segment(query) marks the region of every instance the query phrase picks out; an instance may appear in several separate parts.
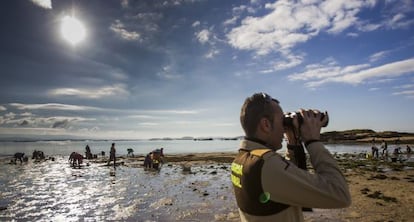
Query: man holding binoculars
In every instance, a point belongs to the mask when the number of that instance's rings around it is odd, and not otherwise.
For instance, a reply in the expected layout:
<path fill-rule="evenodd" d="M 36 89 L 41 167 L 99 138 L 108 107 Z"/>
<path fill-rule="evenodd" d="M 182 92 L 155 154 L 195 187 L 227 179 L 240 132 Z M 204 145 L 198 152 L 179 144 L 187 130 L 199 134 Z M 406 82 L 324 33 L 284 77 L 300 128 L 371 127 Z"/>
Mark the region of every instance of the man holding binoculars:
<path fill-rule="evenodd" d="M 347 184 L 335 160 L 320 141 L 320 129 L 328 124 L 328 114 L 315 110 L 301 110 L 295 113 L 284 114 L 277 100 L 264 93 L 256 93 L 245 100 L 241 110 L 240 120 L 246 137 L 241 143 L 239 152 L 231 166 L 231 177 L 239 210 L 241 221 L 303 221 L 302 208 L 342 208 L 350 205 L 351 199 Z M 288 151 L 287 156 L 289 160 L 274 152 L 282 147 L 282 141 L 285 133 L 288 141 Z M 315 172 L 311 173 L 306 170 L 306 161 L 303 144 L 307 150 Z"/>

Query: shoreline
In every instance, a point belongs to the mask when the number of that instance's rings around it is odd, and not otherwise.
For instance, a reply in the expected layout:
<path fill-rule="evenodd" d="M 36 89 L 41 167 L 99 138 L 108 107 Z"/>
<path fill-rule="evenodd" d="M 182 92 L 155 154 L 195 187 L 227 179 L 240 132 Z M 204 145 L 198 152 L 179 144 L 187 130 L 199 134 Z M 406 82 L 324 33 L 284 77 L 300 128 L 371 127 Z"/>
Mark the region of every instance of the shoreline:
<path fill-rule="evenodd" d="M 312 212 L 304 212 L 305 221 L 311 222 L 322 221 L 330 222 L 335 221 L 339 222 L 352 221 L 410 221 L 414 216 L 414 184 L 414 162 L 396 162 L 380 160 L 372 160 L 361 158 L 360 154 L 351 154 L 347 153 L 334 155 L 348 183 L 352 199 L 351 207 L 339 209 L 316 209 Z M 166 155 L 166 160 L 167 164 L 179 165 L 188 167 L 195 166 L 223 165 L 230 164 L 235 156 L 237 152 L 213 152 L 215 153 L 182 154 Z M 229 213 L 232 215 L 232 221 L 238 221 L 238 214 L 237 209 Z M 312 170 L 310 164 L 308 169 Z"/>
<path fill-rule="evenodd" d="M 342 209 L 316 209 L 312 212 L 305 212 L 304 217 L 306 222 L 323 221 L 327 222 L 335 221 L 339 222 L 356 221 L 410 221 L 414 216 L 414 162 L 395 162 L 380 160 L 372 160 L 366 159 L 359 154 L 333 154 L 348 183 L 353 202 L 350 207 Z M 171 212 L 177 208 L 179 213 L 187 207 L 180 202 L 180 193 L 185 192 L 190 193 L 189 200 L 182 199 L 183 203 L 195 198 L 202 198 L 200 204 L 214 203 L 214 209 L 222 209 L 219 214 L 214 215 L 206 214 L 205 218 L 213 217 L 215 221 L 239 221 L 239 214 L 232 195 L 233 189 L 229 178 L 230 170 L 230 164 L 233 160 L 237 152 L 211 152 L 207 153 L 179 154 L 165 154 L 165 163 L 161 169 L 161 173 L 164 177 L 163 182 L 157 181 L 156 185 L 162 187 L 163 195 L 159 196 L 155 203 L 159 204 L 166 212 Z M 116 171 L 118 176 L 124 173 L 132 180 L 138 172 L 144 172 L 142 165 L 145 156 L 139 155 L 132 157 L 124 156 L 117 157 L 117 162 L 122 164 Z M 72 175 L 82 175 L 81 172 L 87 173 L 95 168 L 96 173 L 100 172 L 105 174 L 109 173 L 109 177 L 115 179 L 113 169 L 99 166 L 106 166 L 107 157 L 100 157 L 98 159 L 84 160 L 85 167 L 81 169 L 70 169 Z M 63 164 L 62 166 L 70 168 L 67 164 L 66 156 L 60 156 L 53 164 Z M 185 215 L 181 219 L 194 219 L 198 218 L 197 214 Z M 205 207 L 196 206 L 192 211 L 204 212 Z M 138 180 L 143 188 L 150 181 L 142 181 Z M 171 178 L 178 183 L 173 186 L 165 186 L 171 184 Z M 35 167 L 30 158 L 27 167 Z M 0 212 L 9 210 L 6 204 Z M 8 164 L 6 159 L 2 159 L 1 164 Z M 42 164 L 53 163 L 50 159 Z M 151 175 L 149 171 L 148 174 L 141 174 L 141 177 Z M 138 218 L 142 216 L 138 210 L 137 214 Z M 136 172 L 132 175 L 125 172 Z M 216 183 L 219 178 L 222 182 Z M 9 167 L 15 168 L 11 164 Z M 312 171 L 312 166 L 308 169 Z M 169 203 L 164 203 L 165 199 Z"/>

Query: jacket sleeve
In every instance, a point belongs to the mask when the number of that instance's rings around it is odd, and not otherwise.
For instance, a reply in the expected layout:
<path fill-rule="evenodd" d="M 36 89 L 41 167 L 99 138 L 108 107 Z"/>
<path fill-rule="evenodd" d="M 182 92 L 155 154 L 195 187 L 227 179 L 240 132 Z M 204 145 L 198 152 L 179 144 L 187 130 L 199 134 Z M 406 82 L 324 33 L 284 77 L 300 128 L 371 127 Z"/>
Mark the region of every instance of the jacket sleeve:
<path fill-rule="evenodd" d="M 271 200 L 295 206 L 322 208 L 340 208 L 349 206 L 351 203 L 351 199 L 348 187 L 346 181 L 339 168 L 335 160 L 321 142 L 316 142 L 309 145 L 307 149 L 310 155 L 312 164 L 315 170 L 315 174 L 301 169 L 291 162 L 282 158 L 279 154 L 264 155 L 265 161 L 262 170 L 261 180 L 264 192 L 269 192 Z"/>

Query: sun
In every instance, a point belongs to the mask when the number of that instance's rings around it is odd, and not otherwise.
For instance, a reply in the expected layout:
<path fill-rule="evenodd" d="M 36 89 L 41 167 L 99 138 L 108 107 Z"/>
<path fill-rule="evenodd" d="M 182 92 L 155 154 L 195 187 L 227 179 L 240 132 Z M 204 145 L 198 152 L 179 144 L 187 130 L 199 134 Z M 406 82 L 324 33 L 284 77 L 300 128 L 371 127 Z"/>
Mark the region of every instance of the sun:
<path fill-rule="evenodd" d="M 66 16 L 62 19 L 61 28 L 61 33 L 64 39 L 71 43 L 73 45 L 75 45 L 82 41 L 86 36 L 86 31 L 84 26 L 79 20 L 74 17 L 70 16 Z"/>

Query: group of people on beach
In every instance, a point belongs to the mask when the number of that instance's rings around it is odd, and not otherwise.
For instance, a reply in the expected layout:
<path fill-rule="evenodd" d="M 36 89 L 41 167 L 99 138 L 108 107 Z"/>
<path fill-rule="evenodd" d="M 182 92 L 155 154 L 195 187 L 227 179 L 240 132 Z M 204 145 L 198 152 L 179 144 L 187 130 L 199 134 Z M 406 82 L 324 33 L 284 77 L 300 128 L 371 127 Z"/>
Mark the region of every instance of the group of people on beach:
<path fill-rule="evenodd" d="M 379 155 L 379 149 L 376 145 L 375 143 L 375 139 L 373 139 L 372 142 L 371 151 L 371 155 L 367 155 L 367 158 L 372 159 L 382 159 L 387 160 L 389 156 L 388 149 L 388 143 L 386 140 L 382 140 L 380 147 L 382 151 L 381 152 L 381 158 Z M 402 149 L 399 143 L 399 140 L 395 140 L 395 147 L 393 151 L 391 159 L 394 161 L 400 159 L 400 155 L 403 154 Z M 406 152 L 408 159 L 412 152 L 412 151 L 411 147 L 407 144 L 406 147 Z"/>
<path fill-rule="evenodd" d="M 148 153 L 145 158 L 144 161 L 143 165 L 145 169 L 153 169 L 158 170 L 163 162 L 164 164 L 164 148 L 159 148 L 161 149 L 156 149 Z M 82 155 L 75 152 L 73 152 L 69 158 L 69 159 L 74 167 L 77 164 L 79 167 L 82 162 L 83 157 Z M 115 143 L 112 143 L 110 149 L 110 153 L 109 158 L 107 163 L 108 167 L 110 164 L 112 160 L 113 162 L 114 169 L 116 166 L 116 152 Z M 95 155 L 93 156 L 90 149 L 89 145 L 86 145 L 85 150 L 85 157 L 88 159 L 92 159 Z M 128 153 L 127 156 L 135 157 L 134 156 L 132 147 L 127 149 Z M 106 153 L 102 151 L 102 156 Z"/>
<path fill-rule="evenodd" d="M 144 164 L 143 165 L 145 169 L 150 169 L 159 170 L 160 166 L 160 164 L 163 164 L 164 162 L 164 156 L 163 149 L 165 148 L 162 148 L 154 150 L 147 154 L 144 160 Z"/>
<path fill-rule="evenodd" d="M 24 154 L 26 153 L 21 152 L 17 152 L 12 156 L 14 157 L 11 161 L 11 163 L 17 163 L 17 160 L 21 161 L 19 163 L 28 162 L 28 157 Z M 44 160 L 46 159 L 43 151 L 35 150 L 34 151 L 32 154 L 32 159 L 36 160 L 34 161 L 39 161 Z M 51 159 L 54 160 L 54 158 Z"/>
<path fill-rule="evenodd" d="M 91 152 L 91 150 L 88 144 L 87 144 L 85 148 L 85 157 L 81 154 L 76 152 L 72 152 L 70 156 L 69 155 L 69 160 L 70 164 L 74 167 L 76 166 L 80 167 L 82 163 L 84 158 L 88 159 L 92 159 L 97 158 L 97 155 L 93 155 Z M 109 166 L 111 161 L 113 161 L 113 165 L 115 169 L 116 165 L 116 152 L 115 143 L 112 143 L 110 149 L 110 155 L 107 164 Z M 105 154 L 105 152 L 103 151 L 101 153 L 103 157 Z"/>

